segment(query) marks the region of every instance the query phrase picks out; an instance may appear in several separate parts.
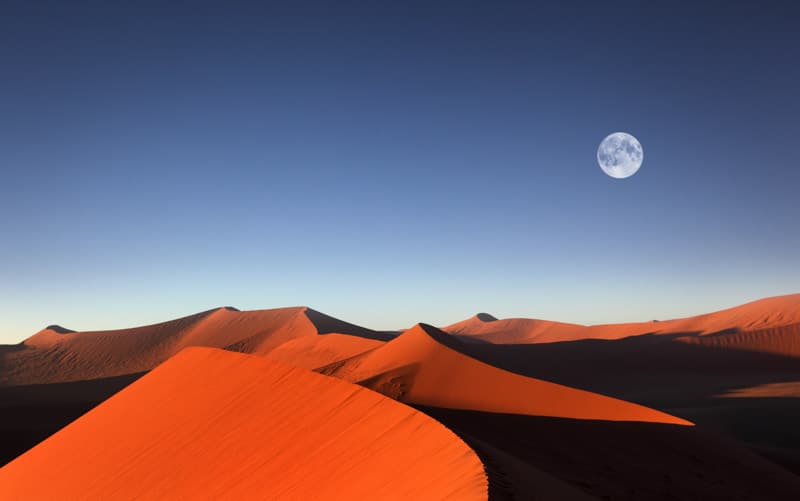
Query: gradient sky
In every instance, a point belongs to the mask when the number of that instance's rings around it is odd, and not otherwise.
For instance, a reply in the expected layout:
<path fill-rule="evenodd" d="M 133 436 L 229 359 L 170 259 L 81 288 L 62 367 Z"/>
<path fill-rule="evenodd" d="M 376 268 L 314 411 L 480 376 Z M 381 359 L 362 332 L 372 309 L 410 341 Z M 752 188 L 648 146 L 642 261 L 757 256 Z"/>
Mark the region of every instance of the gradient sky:
<path fill-rule="evenodd" d="M 377 328 L 404 327 L 420 321 L 443 325 L 485 310 L 499 317 L 524 316 L 588 323 L 653 319 L 696 314 L 771 295 L 800 292 L 800 63 L 800 9 L 795 2 L 523 2 L 286 2 L 290 7 L 227 2 L 51 2 L 22 0 L 0 4 L 0 342 L 17 342 L 52 322 L 78 330 L 125 327 L 165 320 L 222 305 L 251 309 L 303 304 L 347 320 Z M 644 146 L 643 169 L 625 181 L 604 176 L 595 159 L 597 144 L 614 130 L 632 132 Z"/>

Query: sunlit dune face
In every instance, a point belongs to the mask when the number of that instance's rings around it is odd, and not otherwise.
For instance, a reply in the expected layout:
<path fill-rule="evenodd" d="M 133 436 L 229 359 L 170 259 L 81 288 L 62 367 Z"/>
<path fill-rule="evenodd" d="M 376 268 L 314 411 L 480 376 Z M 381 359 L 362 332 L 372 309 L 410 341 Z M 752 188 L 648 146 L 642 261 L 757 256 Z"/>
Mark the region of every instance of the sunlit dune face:
<path fill-rule="evenodd" d="M 481 460 L 458 436 L 430 417 L 365 388 L 258 357 L 205 348 L 187 349 L 0 470 L 0 499 L 433 499 L 486 500 L 488 483 Z"/>

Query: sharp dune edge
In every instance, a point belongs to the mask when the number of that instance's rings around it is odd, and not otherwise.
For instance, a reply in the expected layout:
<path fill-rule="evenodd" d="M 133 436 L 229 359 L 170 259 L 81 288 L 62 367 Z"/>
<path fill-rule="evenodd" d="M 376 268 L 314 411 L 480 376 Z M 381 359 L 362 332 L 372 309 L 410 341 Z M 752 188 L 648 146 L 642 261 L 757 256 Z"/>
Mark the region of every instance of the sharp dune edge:
<path fill-rule="evenodd" d="M 600 420 L 657 422 L 690 425 L 690 422 L 649 408 L 548 382 L 513 374 L 473 359 L 445 345 L 448 335 L 433 327 L 421 324 L 408 330 L 396 339 L 378 348 L 344 361 L 321 368 L 321 372 L 364 385 L 403 401 L 416 404 L 457 409 L 480 410 L 491 412 Z"/>
<path fill-rule="evenodd" d="M 798 412 L 796 390 L 800 377 L 800 294 L 765 299 L 706 315 L 658 322 L 590 326 L 526 319 L 498 320 L 485 313 L 441 329 L 421 323 L 401 333 L 373 331 L 303 307 L 250 311 L 221 308 L 154 325 L 110 331 L 75 332 L 53 324 L 18 345 L 0 346 L 0 443 L 9 445 L 0 463 L 18 457 L 0 470 L 0 499 L 70 499 L 180 497 L 249 498 L 259 491 L 272 498 L 388 498 L 411 491 L 414 498 L 583 500 L 592 499 L 718 499 L 767 500 L 800 499 L 800 478 L 742 447 L 743 442 L 788 468 L 800 467 L 800 435 L 794 431 Z M 278 472 L 285 477 L 265 488 L 258 481 Z M 41 471 L 58 472 L 51 482 L 41 482 Z M 72 420 L 72 424 L 46 440 L 40 441 Z M 386 470 L 371 475 L 373 462 Z M 422 443 L 426 456 L 414 456 Z"/>
<path fill-rule="evenodd" d="M 205 348 L 191 348 L 185 350 L 12 463 L 0 469 L 0 499 L 121 499 L 146 498 L 197 499 L 487 499 L 487 482 L 482 463 L 468 446 L 441 424 L 419 412 L 366 389 L 331 378 L 256 357 Z"/>

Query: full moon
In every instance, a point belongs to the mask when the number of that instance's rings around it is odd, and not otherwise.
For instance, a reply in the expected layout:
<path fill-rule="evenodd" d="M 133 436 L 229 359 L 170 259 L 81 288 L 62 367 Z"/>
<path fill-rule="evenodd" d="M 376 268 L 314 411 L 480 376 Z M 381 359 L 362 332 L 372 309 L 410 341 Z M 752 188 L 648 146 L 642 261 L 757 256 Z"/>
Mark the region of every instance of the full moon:
<path fill-rule="evenodd" d="M 643 159 L 643 149 L 639 141 L 633 136 L 624 132 L 618 132 L 608 135 L 600 144 L 597 151 L 597 157 L 598 163 L 601 168 L 608 176 L 619 179 L 628 178 L 637 172 L 641 166 Z"/>

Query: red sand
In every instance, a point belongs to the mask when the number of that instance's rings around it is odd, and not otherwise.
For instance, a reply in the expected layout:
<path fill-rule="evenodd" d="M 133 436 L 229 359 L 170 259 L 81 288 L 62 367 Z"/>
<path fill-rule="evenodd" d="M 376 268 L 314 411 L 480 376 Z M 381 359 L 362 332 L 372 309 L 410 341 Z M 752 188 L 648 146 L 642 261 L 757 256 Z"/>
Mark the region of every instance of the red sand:
<path fill-rule="evenodd" d="M 4 438 L 45 412 L 68 416 L 33 431 L 51 433 L 73 417 L 76 404 L 91 406 L 136 376 L 100 380 L 95 378 L 143 372 L 180 353 L 0 471 L 0 499 L 159 497 L 293 497 L 297 498 L 486 497 L 485 469 L 489 476 L 489 493 L 547 499 L 587 499 L 587 495 L 617 499 L 706 499 L 761 499 L 796 499 L 798 478 L 734 445 L 713 445 L 708 429 L 739 438 L 789 468 L 797 458 L 796 400 L 800 369 L 800 294 L 766 299 L 707 315 L 659 322 L 590 326 L 524 319 L 495 320 L 485 314 L 448 327 L 456 336 L 419 324 L 398 337 L 348 324 L 305 307 L 247 312 L 219 309 L 152 326 L 112 331 L 75 333 L 56 327 L 42 331 L 21 345 L 0 347 L 0 386 L 13 401 L 1 409 L 8 422 Z M 274 362 L 319 370 L 418 406 L 451 427 L 481 455 L 483 467 L 469 448 L 432 419 L 365 389 Z M 594 392 L 651 405 L 696 421 L 699 426 L 662 412 Z M 262 355 L 257 357 L 199 348 L 183 349 L 197 344 Z M 11 386 L 64 381 L 72 383 Z"/>
<path fill-rule="evenodd" d="M 311 336 L 294 339 L 279 346 L 265 355 L 268 359 L 307 369 L 316 369 L 337 362 L 341 361 L 382 346 L 385 342 L 355 336 L 338 334 L 328 334 L 317 336 Z"/>
<path fill-rule="evenodd" d="M 12 351 L 2 355 L 4 370 L 0 371 L 0 385 L 34 384 L 86 380 L 148 371 L 186 347 L 193 346 L 205 346 L 255 354 L 266 354 L 286 342 L 305 337 L 316 337 L 325 332 L 353 333 L 362 336 L 370 335 L 373 331 L 342 322 L 304 307 L 243 311 L 221 308 L 179 319 L 149 326 L 109 331 L 76 332 L 60 333 L 48 328 L 25 340 L 21 350 Z M 343 357 L 353 355 L 357 342 L 345 345 Z M 321 353 L 322 364 L 337 360 L 339 356 L 334 353 L 332 359 L 326 361 Z M 323 344 L 329 351 L 334 350 L 333 342 L 327 341 Z"/>
<path fill-rule="evenodd" d="M 800 294 L 768 298 L 708 314 L 672 320 L 587 326 L 532 319 L 517 319 L 493 320 L 489 317 L 476 316 L 464 321 L 443 328 L 446 332 L 493 343 L 519 344 L 564 341 L 583 339 L 614 339 L 645 334 L 696 334 L 701 336 L 725 332 L 748 332 L 800 324 Z M 800 355 L 800 346 L 794 344 L 793 350 Z"/>
<path fill-rule="evenodd" d="M 366 389 L 314 373 L 251 356 L 195 347 L 184 351 L 0 470 L 0 499 L 100 499 L 157 498 L 184 499 L 487 499 L 487 482 L 482 463 L 470 448 L 441 424 L 419 412 Z"/>
<path fill-rule="evenodd" d="M 394 340 L 376 349 L 342 362 L 335 363 L 320 370 L 324 373 L 359 383 L 405 402 L 445 408 L 479 410 L 491 412 L 601 420 L 657 422 L 679 424 L 692 424 L 687 421 L 643 406 L 568 387 L 507 372 L 469 357 L 446 345 L 449 336 L 436 328 L 420 324 L 410 329 Z"/>

